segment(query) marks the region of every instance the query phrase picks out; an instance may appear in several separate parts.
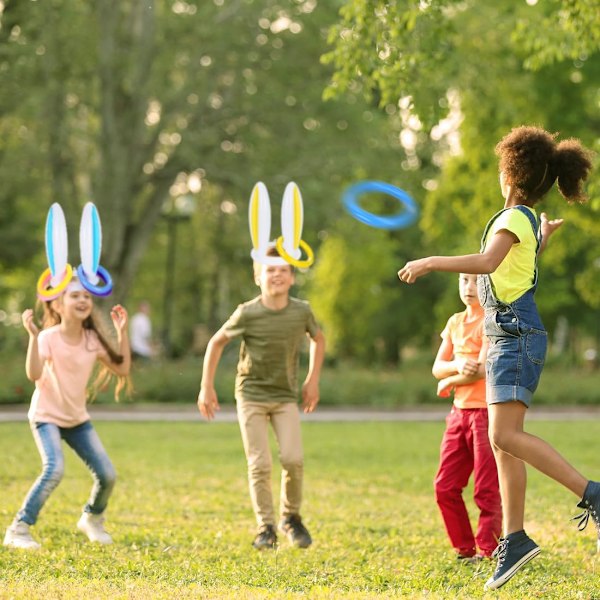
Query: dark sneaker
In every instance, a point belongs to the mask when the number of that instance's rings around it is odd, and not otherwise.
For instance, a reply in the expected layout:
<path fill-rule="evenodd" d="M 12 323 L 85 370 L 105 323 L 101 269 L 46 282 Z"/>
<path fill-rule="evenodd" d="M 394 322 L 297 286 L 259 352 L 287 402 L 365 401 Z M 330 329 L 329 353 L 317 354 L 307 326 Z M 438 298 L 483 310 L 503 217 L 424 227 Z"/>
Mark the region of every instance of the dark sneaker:
<path fill-rule="evenodd" d="M 303 524 L 300 515 L 290 515 L 282 518 L 279 524 L 279 530 L 286 535 L 291 543 L 295 546 L 301 548 L 308 548 L 312 543 L 312 539 L 307 529 Z"/>
<path fill-rule="evenodd" d="M 520 568 L 540 553 L 540 549 L 535 542 L 528 537 L 522 529 L 521 531 L 510 534 L 505 538 L 501 538 L 497 547 L 492 556 L 499 559 L 493 576 L 485 583 L 484 590 L 496 589 L 501 587 L 513 577 Z"/>
<path fill-rule="evenodd" d="M 583 513 L 572 518 L 572 520 L 579 520 L 578 524 L 578 528 L 581 532 L 586 527 L 591 516 L 597 529 L 597 550 L 600 554 L 600 482 L 589 481 L 583 496 L 582 500 L 578 503 L 577 507 L 584 509 Z"/>
<path fill-rule="evenodd" d="M 270 524 L 267 524 L 260 527 L 256 536 L 252 544 L 253 547 L 258 550 L 275 549 L 277 545 L 277 537 L 274 526 Z"/>

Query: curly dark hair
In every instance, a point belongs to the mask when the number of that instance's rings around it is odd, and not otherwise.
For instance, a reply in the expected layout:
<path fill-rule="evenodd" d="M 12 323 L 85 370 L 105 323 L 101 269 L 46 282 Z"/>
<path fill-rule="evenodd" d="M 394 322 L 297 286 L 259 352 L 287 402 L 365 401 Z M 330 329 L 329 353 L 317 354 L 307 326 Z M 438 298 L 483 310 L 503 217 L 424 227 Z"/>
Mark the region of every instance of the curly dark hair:
<path fill-rule="evenodd" d="M 542 128 L 534 126 L 521 126 L 515 128 L 497 144 L 495 150 L 500 159 L 499 167 L 514 190 L 517 199 L 533 205 L 549 191 L 557 180 L 559 192 L 569 202 L 585 202 L 587 198 L 582 189 L 582 185 L 587 177 L 592 166 L 592 153 L 582 145 L 579 140 L 572 138 L 557 142 L 557 134 L 551 134 Z"/>

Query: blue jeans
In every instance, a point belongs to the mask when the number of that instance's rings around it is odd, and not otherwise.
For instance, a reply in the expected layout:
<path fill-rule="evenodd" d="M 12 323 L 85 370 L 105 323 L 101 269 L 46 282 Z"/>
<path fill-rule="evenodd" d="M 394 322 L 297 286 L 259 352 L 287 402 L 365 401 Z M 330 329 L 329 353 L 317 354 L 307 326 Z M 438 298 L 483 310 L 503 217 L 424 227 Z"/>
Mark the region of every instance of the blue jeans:
<path fill-rule="evenodd" d="M 36 522 L 39 512 L 51 493 L 59 485 L 64 473 L 64 457 L 61 444 L 62 438 L 85 463 L 92 473 L 94 483 L 89 500 L 84 508 L 84 512 L 99 514 L 105 510 L 116 480 L 115 470 L 90 420 L 72 428 L 63 428 L 51 423 L 31 423 L 31 429 L 42 460 L 43 470 L 29 491 L 21 508 L 17 514 L 17 520 L 32 525 Z"/>
<path fill-rule="evenodd" d="M 536 312 L 530 310 L 536 306 L 533 302 L 533 294 L 527 292 L 516 301 L 503 309 L 486 309 L 484 331 L 490 342 L 486 364 L 486 395 L 488 404 L 507 402 L 518 400 L 529 407 L 534 393 L 538 385 L 544 365 L 547 346 L 547 334 Z"/>

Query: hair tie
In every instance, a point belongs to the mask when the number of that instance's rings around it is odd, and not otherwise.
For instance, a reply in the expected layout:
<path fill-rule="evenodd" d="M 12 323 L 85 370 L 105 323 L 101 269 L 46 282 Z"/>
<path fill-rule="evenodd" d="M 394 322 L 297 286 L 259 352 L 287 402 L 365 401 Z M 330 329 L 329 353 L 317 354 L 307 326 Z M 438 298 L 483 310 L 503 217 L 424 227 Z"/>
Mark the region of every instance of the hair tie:
<path fill-rule="evenodd" d="M 548 162 L 546 162 L 544 172 L 541 180 L 538 184 L 534 189 L 533 192 L 537 191 L 542 185 L 545 180 L 548 170 Z"/>

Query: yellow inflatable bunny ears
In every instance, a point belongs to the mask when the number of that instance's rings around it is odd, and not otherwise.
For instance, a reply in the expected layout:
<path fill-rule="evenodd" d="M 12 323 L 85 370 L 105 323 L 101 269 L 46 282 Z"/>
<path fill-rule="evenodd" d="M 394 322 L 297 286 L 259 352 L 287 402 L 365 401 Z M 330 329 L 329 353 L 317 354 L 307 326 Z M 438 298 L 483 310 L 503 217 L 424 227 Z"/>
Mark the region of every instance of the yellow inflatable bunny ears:
<path fill-rule="evenodd" d="M 314 253 L 308 244 L 302 239 L 303 217 L 303 203 L 299 188 L 294 182 L 288 182 L 284 192 L 281 213 L 281 225 L 282 235 L 274 241 L 270 241 L 271 219 L 271 211 L 269 195 L 265 183 L 257 182 L 254 187 L 251 194 L 249 206 L 249 221 L 250 231 L 253 247 L 250 255 L 255 262 L 268 265 L 283 265 L 288 264 L 300 268 L 308 268 L 314 263 Z M 267 250 L 275 245 L 280 256 L 267 256 Z M 303 250 L 307 258 L 301 260 Z"/>

